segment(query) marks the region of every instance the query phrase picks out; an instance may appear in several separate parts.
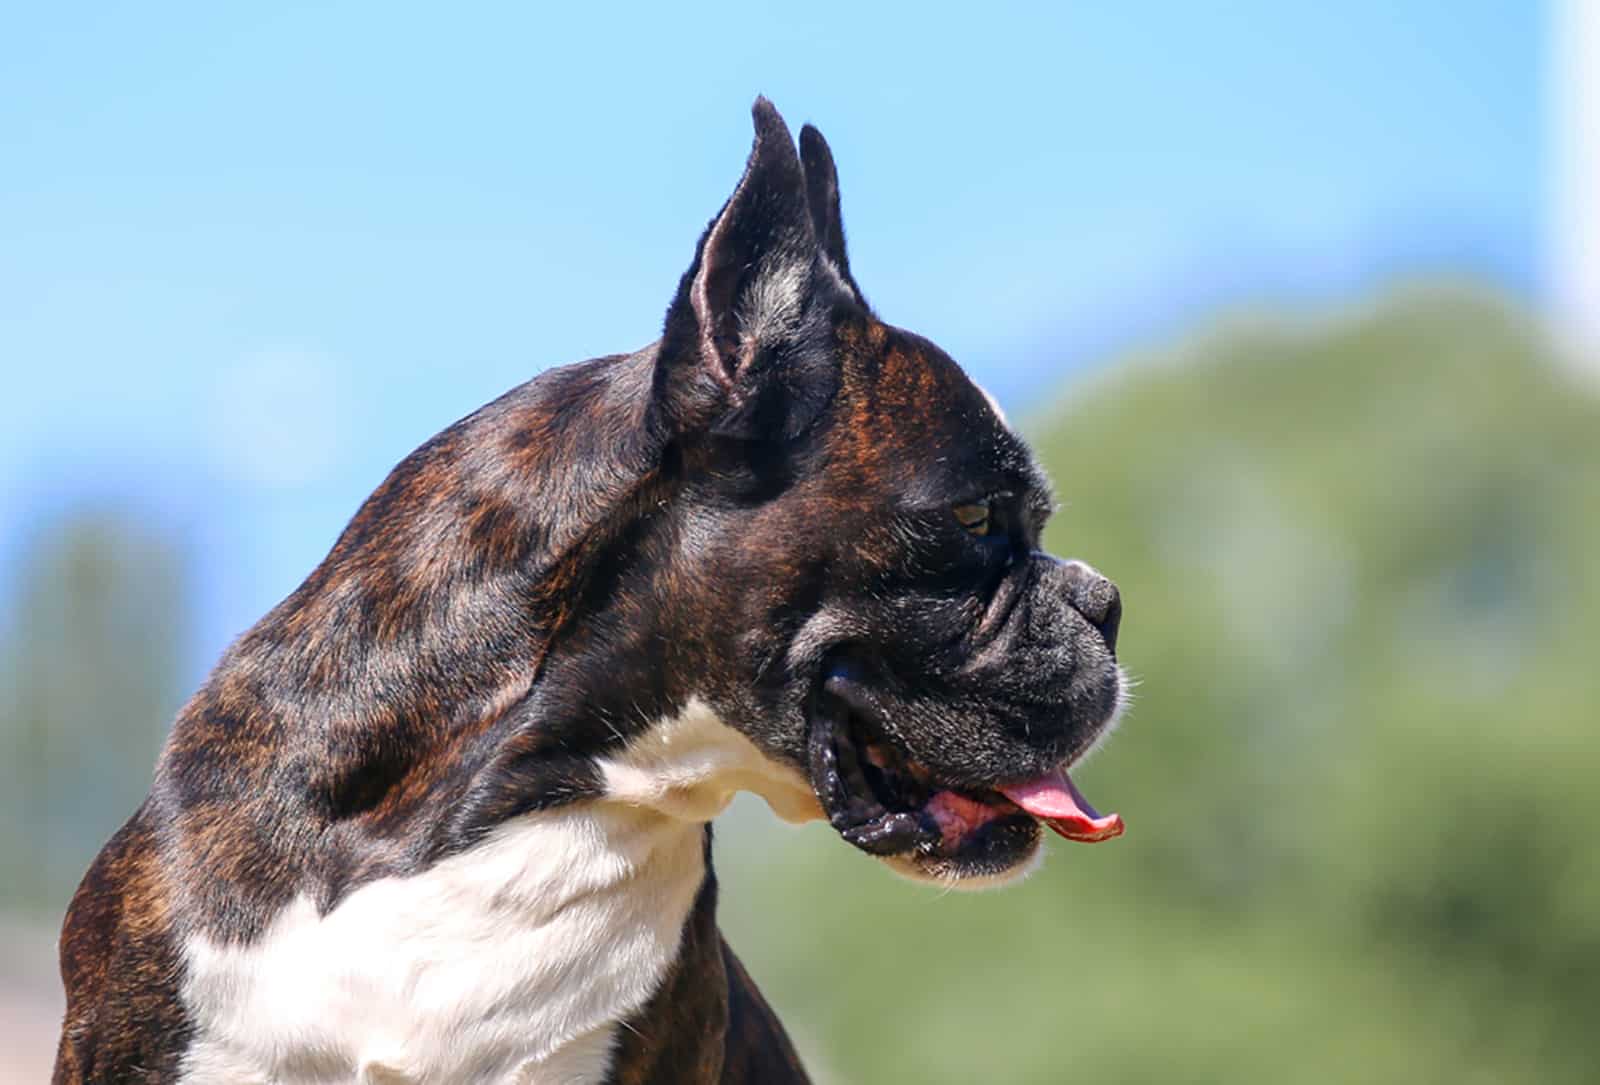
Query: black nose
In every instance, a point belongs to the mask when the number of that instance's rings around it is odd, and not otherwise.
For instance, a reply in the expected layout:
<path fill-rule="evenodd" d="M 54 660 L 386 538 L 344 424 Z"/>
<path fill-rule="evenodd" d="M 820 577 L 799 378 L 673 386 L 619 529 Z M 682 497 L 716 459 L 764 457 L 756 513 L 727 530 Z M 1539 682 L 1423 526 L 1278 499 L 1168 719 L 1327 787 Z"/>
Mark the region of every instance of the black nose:
<path fill-rule="evenodd" d="M 1084 562 L 1074 560 L 1065 563 L 1069 603 L 1101 632 L 1109 648 L 1114 652 L 1122 610 L 1120 594 L 1115 584 Z"/>

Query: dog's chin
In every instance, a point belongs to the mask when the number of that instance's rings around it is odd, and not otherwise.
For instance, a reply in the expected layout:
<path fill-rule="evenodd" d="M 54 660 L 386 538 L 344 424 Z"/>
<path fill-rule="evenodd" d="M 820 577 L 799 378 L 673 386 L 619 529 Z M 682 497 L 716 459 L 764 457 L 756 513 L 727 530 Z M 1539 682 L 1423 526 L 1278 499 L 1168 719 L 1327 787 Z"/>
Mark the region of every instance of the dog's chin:
<path fill-rule="evenodd" d="M 867 717 L 837 698 L 824 696 L 813 710 L 808 741 L 808 760 L 812 786 L 831 824 L 847 842 L 880 859 L 898 873 L 915 880 L 966 889 L 981 889 L 1009 884 L 1031 874 L 1043 853 L 1041 822 L 997 790 L 946 786 L 907 754 Z"/>
<path fill-rule="evenodd" d="M 1043 832 L 1037 821 L 1019 811 L 1013 814 L 1003 815 L 970 833 L 955 850 L 946 855 L 942 849 L 879 857 L 892 871 L 913 881 L 969 891 L 1004 887 L 1023 880 L 1040 867 L 1043 857 Z"/>

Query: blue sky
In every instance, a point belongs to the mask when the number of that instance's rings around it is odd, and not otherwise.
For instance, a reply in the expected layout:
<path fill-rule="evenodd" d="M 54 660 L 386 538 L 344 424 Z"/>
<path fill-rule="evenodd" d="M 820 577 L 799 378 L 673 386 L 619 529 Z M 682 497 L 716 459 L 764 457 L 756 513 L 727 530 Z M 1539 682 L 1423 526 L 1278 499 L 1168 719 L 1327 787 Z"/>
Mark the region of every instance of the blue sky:
<path fill-rule="evenodd" d="M 839 161 L 854 270 L 883 317 L 933 337 L 1015 410 L 1027 411 L 1078 368 L 1183 330 L 1219 306 L 1339 300 L 1416 272 L 1471 273 L 1540 302 L 1543 11 L 1533 3 L 1362 2 L 1335 4 L 754 5 L 464 5 L 427 9 L 396 5 L 13 5 L 0 32 L 0 565 L 49 516 L 84 500 L 109 500 L 185 540 L 196 558 L 202 601 L 196 669 L 306 574 L 384 471 L 431 432 L 547 366 L 650 342 L 700 229 L 736 181 L 750 138 L 748 107 L 756 92 L 827 133 Z"/>

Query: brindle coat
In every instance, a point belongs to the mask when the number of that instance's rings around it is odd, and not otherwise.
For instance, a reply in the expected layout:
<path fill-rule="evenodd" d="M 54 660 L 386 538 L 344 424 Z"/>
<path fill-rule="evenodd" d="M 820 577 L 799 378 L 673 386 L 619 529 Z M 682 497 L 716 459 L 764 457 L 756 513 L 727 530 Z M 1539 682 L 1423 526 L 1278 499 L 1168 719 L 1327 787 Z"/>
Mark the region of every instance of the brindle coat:
<path fill-rule="evenodd" d="M 68 911 L 60 945 L 67 1006 L 54 1082 L 173 1082 L 194 1027 L 181 998 L 186 936 L 249 944 L 294 897 L 308 895 L 324 913 L 371 880 L 415 873 L 469 848 L 509 818 L 594 798 L 602 788 L 595 761 L 698 695 L 779 761 L 806 766 L 805 702 L 830 643 L 812 643 L 820 614 L 855 613 L 858 636 L 883 645 L 888 670 L 916 659 L 916 681 L 889 682 L 926 735 L 901 736 L 947 779 L 977 784 L 1057 765 L 1094 737 L 1078 716 L 1108 711 L 1105 684 L 1061 677 L 1050 697 L 1082 710 L 1026 726 L 1012 718 L 1041 698 L 1045 677 L 1028 687 L 999 683 L 995 661 L 929 647 L 958 643 L 1014 560 L 978 550 L 932 513 L 984 478 L 1026 496 L 1016 512 L 1019 546 L 1032 547 L 1044 513 L 1043 487 L 1027 454 L 957 367 L 930 343 L 877 321 L 849 273 L 833 161 L 819 133 L 805 127 L 798 155 L 776 110 L 757 101 L 755 148 L 740 186 L 708 228 L 652 347 L 549 371 L 445 430 L 402 461 L 353 518 L 325 560 L 299 588 L 235 643 L 179 716 L 160 758 L 151 795 L 92 864 Z M 710 863 L 677 959 L 652 1000 L 621 1032 L 610 1074 L 616 1082 L 805 1081 L 782 1028 L 717 930 Z M 931 697 L 973 708 L 975 742 L 922 704 Z M 1072 617 L 1081 673 L 1101 660 L 1088 623 Z M 1016 572 L 1032 589 L 1066 592 L 1044 567 Z M 980 698 L 970 685 L 981 679 L 999 691 Z"/>

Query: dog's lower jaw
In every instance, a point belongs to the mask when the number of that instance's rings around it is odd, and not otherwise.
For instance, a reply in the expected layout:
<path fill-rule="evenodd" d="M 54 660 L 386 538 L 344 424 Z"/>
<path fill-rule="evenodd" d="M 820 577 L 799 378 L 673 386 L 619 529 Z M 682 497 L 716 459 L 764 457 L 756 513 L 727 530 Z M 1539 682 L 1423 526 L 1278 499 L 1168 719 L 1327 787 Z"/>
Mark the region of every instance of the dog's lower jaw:
<path fill-rule="evenodd" d="M 802 774 L 770 760 L 702 703 L 693 700 L 680 714 L 660 721 L 600 766 L 607 793 L 598 799 L 510 820 L 475 846 L 413 876 L 378 879 L 355 890 L 324 915 L 304 896 L 282 910 L 259 939 L 244 945 L 219 944 L 197 934 L 186 941 L 183 999 L 196 1026 L 180 1081 L 300 1082 L 551 1081 L 595 1083 L 614 1079 L 616 1049 L 639 1044 L 623 1028 L 687 968 L 701 968 L 726 985 L 723 953 L 698 927 L 714 930 L 705 826 L 741 790 L 755 791 L 788 821 L 819 817 L 821 812 Z M 726 988 L 713 992 L 708 1017 L 729 997 Z M 721 1052 L 721 1033 L 705 1041 Z"/>

